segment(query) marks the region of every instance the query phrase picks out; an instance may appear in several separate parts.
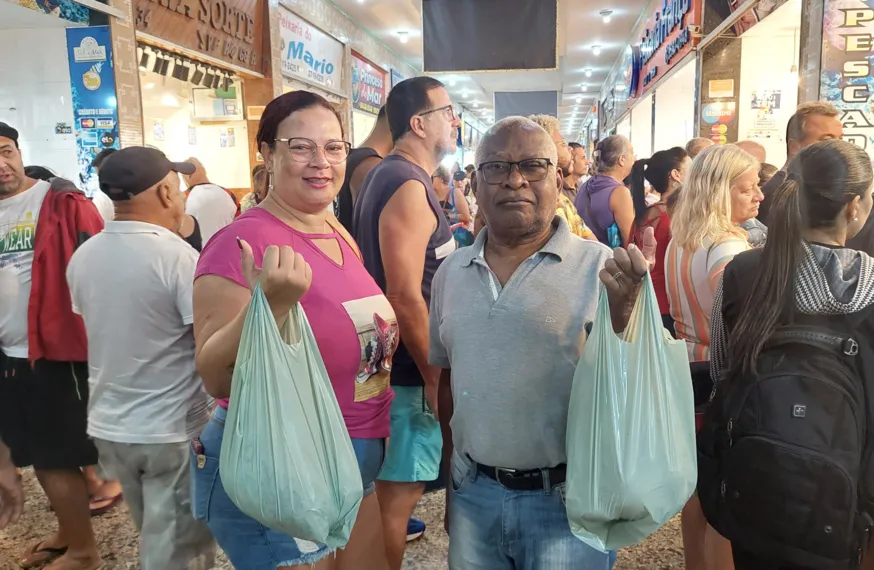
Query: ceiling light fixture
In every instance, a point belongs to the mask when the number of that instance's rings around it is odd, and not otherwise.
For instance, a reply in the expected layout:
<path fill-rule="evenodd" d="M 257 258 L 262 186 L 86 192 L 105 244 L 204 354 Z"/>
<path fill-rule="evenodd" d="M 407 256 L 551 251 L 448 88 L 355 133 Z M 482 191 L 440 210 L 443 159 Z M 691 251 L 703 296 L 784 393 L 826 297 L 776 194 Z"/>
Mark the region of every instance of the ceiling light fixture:
<path fill-rule="evenodd" d="M 611 20 L 611 17 L 613 12 L 610 10 L 603 10 L 599 12 L 599 14 L 602 18 L 604 24 L 609 24 Z"/>
<path fill-rule="evenodd" d="M 582 98 L 581 96 L 577 96 L 575 101 L 576 101 L 577 104 L 580 104 L 582 102 Z"/>
<path fill-rule="evenodd" d="M 207 88 L 211 88 L 213 83 L 215 79 L 215 74 L 212 69 L 207 68 L 205 77 L 202 82 L 202 85 Z"/>
<path fill-rule="evenodd" d="M 601 54 L 601 46 L 599 45 L 593 45 L 592 48 L 593 53 L 596 57 L 597 56 Z"/>
<path fill-rule="evenodd" d="M 592 70 L 590 69 L 586 69 L 585 72 L 586 77 L 591 77 L 592 75 Z"/>
<path fill-rule="evenodd" d="M 402 44 L 406 44 L 408 42 L 409 38 L 409 33 L 406 31 L 400 31 L 399 30 L 398 35 Z"/>
<path fill-rule="evenodd" d="M 468 94 L 465 90 L 462 94 L 462 98 L 465 99 L 469 98 L 468 97 Z"/>
<path fill-rule="evenodd" d="M 456 81 L 455 79 L 450 79 L 449 82 L 449 86 L 451 87 L 455 87 L 457 82 Z"/>
<path fill-rule="evenodd" d="M 198 67 L 194 67 L 194 72 L 191 78 L 191 82 L 194 84 L 200 84 L 204 76 L 204 73 L 202 69 Z"/>
<path fill-rule="evenodd" d="M 149 56 L 149 52 L 143 49 L 139 64 L 139 69 L 142 71 L 147 71 L 148 69 Z"/>
<path fill-rule="evenodd" d="M 586 84 L 582 84 L 581 86 L 581 90 L 584 92 L 588 91 L 587 90 L 587 86 Z"/>

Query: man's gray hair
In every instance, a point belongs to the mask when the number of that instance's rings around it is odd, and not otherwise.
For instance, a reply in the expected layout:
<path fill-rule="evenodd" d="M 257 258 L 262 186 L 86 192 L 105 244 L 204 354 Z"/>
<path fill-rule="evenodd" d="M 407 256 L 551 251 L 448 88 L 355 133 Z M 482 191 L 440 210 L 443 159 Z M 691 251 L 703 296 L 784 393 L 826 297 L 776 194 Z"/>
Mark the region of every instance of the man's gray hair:
<path fill-rule="evenodd" d="M 489 128 L 483 136 L 475 152 L 475 164 L 478 168 L 485 160 L 487 151 L 493 150 L 491 147 L 492 140 L 503 136 L 509 131 L 519 130 L 531 134 L 542 133 L 550 143 L 548 147 L 547 155 L 543 158 L 549 158 L 553 164 L 557 164 L 557 151 L 549 133 L 545 129 L 535 122 L 530 119 L 520 116 L 513 116 L 502 119 Z"/>
<path fill-rule="evenodd" d="M 595 151 L 594 156 L 596 163 L 596 172 L 602 173 L 617 166 L 621 156 L 625 154 L 630 154 L 631 150 L 631 143 L 625 136 L 619 135 L 612 135 L 599 142 Z"/>
<path fill-rule="evenodd" d="M 710 139 L 702 137 L 697 137 L 692 139 L 686 144 L 685 149 L 689 157 L 693 159 L 704 149 L 714 144 L 714 142 Z"/>

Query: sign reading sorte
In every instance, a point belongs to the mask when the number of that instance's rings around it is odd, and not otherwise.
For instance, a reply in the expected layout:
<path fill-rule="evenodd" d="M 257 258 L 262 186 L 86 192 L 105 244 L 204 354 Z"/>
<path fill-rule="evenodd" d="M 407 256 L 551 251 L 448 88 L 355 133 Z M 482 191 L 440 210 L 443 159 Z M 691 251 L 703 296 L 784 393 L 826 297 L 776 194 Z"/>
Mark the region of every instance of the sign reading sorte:
<path fill-rule="evenodd" d="M 874 33 L 874 2 L 825 0 L 825 11 L 821 68 L 820 99 L 833 103 L 841 113 L 840 119 L 844 130 L 844 139 L 864 149 L 874 158 L 874 111 L 871 107 L 873 101 L 874 80 L 870 58 Z"/>
<path fill-rule="evenodd" d="M 358 54 L 352 51 L 352 99 L 354 108 L 372 114 L 377 114 L 380 108 L 384 105 L 386 98 L 386 72 Z"/>
<path fill-rule="evenodd" d="M 77 148 L 77 161 L 79 169 L 79 183 L 83 189 L 90 191 L 96 188 L 96 175 L 90 165 L 97 153 L 106 148 L 119 148 L 118 133 L 118 119 L 110 33 L 108 26 L 66 28 L 66 32 L 74 121 L 74 126 Z"/>
<path fill-rule="evenodd" d="M 344 53 L 344 45 L 327 34 L 316 28 L 285 8 L 280 7 L 281 67 L 282 74 L 289 77 L 302 79 L 308 82 L 336 90 L 340 89 L 342 64 Z"/>
<path fill-rule="evenodd" d="M 135 0 L 134 14 L 137 30 L 230 64 L 248 69 L 259 73 L 263 71 L 262 45 L 264 0 Z"/>

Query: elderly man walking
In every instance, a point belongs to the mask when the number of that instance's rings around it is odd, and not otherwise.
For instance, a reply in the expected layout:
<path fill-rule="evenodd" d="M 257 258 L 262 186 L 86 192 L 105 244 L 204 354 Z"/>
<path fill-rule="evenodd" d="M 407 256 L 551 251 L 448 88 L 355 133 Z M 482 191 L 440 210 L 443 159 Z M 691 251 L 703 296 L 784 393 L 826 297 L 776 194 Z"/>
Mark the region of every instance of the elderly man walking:
<path fill-rule="evenodd" d="M 563 183 L 555 145 L 546 131 L 528 119 L 511 116 L 488 130 L 477 151 L 477 171 L 471 182 L 489 223 L 472 246 L 453 253 L 437 272 L 433 283 L 430 319 L 430 363 L 442 369 L 438 415 L 444 435 L 444 457 L 451 466 L 452 489 L 447 495 L 448 529 L 450 534 L 449 565 L 451 570 L 606 570 L 612 567 L 616 554 L 597 551 L 574 537 L 569 528 L 564 502 L 566 464 L 565 434 L 572 380 L 586 340 L 586 327 L 595 317 L 602 281 L 609 297 L 613 329 L 623 331 L 656 243 L 650 231 L 646 237 L 647 256 L 634 246 L 612 252 L 605 245 L 573 236 L 565 220 L 556 215 L 556 205 Z"/>

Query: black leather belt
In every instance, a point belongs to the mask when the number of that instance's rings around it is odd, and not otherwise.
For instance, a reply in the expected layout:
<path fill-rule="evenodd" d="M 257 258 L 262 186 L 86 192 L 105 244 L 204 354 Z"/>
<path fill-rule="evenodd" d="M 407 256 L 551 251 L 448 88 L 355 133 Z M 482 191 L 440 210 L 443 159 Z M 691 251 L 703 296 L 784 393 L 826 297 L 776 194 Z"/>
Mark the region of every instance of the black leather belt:
<path fill-rule="evenodd" d="M 494 480 L 506 488 L 512 490 L 527 491 L 540 490 L 564 483 L 566 479 L 566 465 L 564 464 L 551 468 L 527 470 L 515 470 L 488 466 L 477 463 L 477 472 Z"/>

